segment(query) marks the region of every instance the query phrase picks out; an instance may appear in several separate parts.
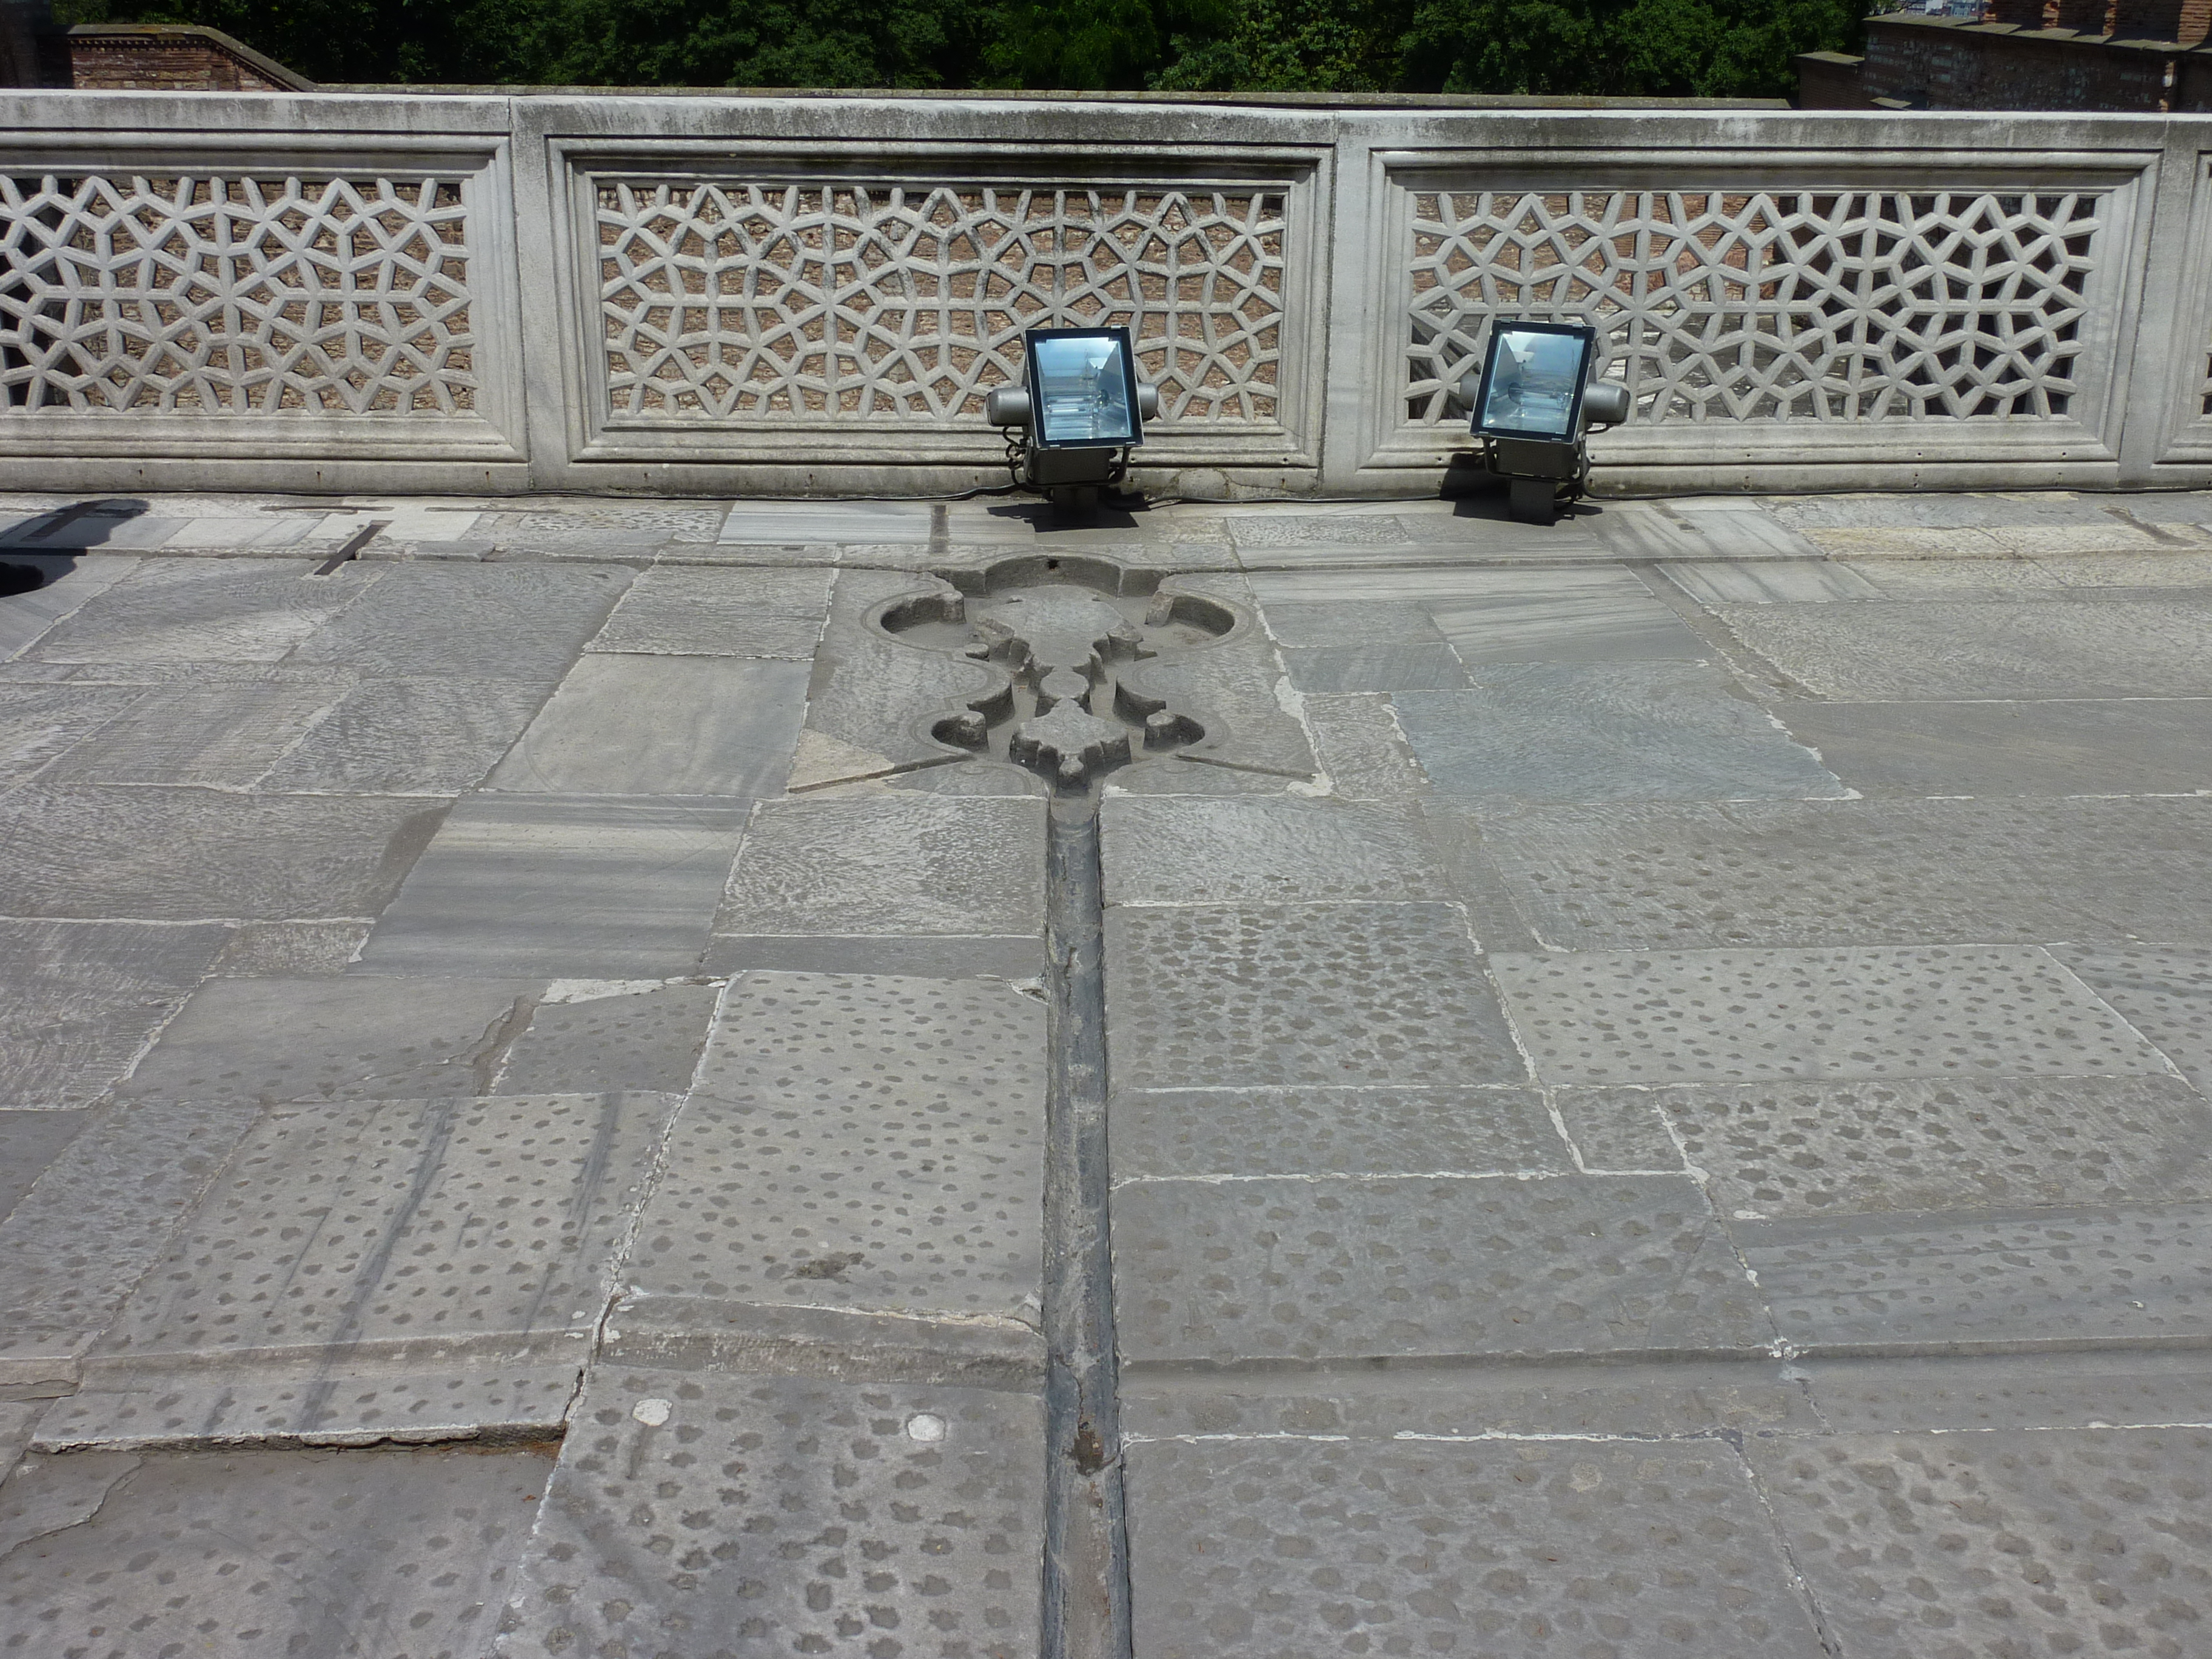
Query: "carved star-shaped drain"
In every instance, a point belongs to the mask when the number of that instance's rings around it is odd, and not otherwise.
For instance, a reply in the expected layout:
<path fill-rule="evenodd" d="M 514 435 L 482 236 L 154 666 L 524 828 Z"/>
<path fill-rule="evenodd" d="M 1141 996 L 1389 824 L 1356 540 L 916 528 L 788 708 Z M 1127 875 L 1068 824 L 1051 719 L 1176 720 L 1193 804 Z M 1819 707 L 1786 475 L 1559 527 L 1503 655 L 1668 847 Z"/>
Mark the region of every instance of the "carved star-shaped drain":
<path fill-rule="evenodd" d="M 1023 722 L 1015 731 L 1009 745 L 1010 757 L 1019 763 L 1054 774 L 1065 787 L 1080 785 L 1091 772 L 1125 763 L 1130 759 L 1130 726 L 1092 714 L 1071 699 L 1055 702 L 1047 713 Z"/>

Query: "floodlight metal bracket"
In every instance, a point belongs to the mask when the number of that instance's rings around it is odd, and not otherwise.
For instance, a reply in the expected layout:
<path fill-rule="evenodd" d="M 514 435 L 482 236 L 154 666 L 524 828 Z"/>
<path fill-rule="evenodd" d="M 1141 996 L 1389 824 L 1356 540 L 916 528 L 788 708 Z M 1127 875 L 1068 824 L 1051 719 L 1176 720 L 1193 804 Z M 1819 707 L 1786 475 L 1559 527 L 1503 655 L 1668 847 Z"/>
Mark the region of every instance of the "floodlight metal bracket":
<path fill-rule="evenodd" d="M 984 412 L 988 422 L 1006 430 L 1008 469 L 1016 485 L 1042 492 L 1057 509 L 1074 510 L 1095 505 L 1098 489 L 1121 483 L 1127 476 L 1130 447 L 1046 447 L 1036 441 L 1036 403 L 1028 386 L 1002 386 L 986 393 Z M 1160 410 L 1159 387 L 1139 380 L 1135 385 L 1137 411 L 1140 420 L 1156 418 Z"/>
<path fill-rule="evenodd" d="M 1590 469 L 1586 440 L 1590 431 L 1625 423 L 1633 410 L 1633 398 L 1625 385 L 1596 378 L 1601 366 L 1593 352 L 1579 404 L 1577 435 L 1571 441 L 1476 433 L 1476 457 L 1483 470 L 1509 483 L 1509 512 L 1516 520 L 1548 525 L 1556 521 L 1559 512 L 1586 494 Z M 1479 366 L 1467 368 L 1446 395 L 1447 410 L 1470 419 L 1480 406 L 1482 372 Z"/>

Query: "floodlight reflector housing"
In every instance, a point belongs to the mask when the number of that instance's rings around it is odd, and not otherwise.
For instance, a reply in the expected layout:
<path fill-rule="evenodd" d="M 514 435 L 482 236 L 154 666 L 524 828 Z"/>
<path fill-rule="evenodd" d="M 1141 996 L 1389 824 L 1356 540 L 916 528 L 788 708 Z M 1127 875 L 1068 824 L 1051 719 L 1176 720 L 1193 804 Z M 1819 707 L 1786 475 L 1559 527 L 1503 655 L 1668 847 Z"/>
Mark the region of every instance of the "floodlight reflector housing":
<path fill-rule="evenodd" d="M 1497 438 L 1545 441 L 1571 445 L 1577 442 L 1589 360 L 1595 349 L 1595 331 L 1589 325 L 1501 319 L 1492 325 L 1471 422 L 1474 434 Z"/>
<path fill-rule="evenodd" d="M 1032 445 L 1043 449 L 1124 447 L 1143 442 L 1141 404 L 1130 335 L 1125 327 L 1086 329 L 1037 329 L 1026 331 L 1025 349 Z"/>

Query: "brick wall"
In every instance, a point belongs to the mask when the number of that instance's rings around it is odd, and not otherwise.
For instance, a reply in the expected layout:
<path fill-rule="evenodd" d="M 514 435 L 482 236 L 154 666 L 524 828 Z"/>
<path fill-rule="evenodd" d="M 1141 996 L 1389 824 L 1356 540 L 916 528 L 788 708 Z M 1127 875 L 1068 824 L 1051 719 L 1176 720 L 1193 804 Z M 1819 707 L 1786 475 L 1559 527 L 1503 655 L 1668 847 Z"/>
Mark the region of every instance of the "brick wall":
<path fill-rule="evenodd" d="M 73 85 L 79 88 L 165 92 L 256 92 L 313 89 L 313 83 L 219 31 L 189 26 L 80 26 L 70 30 L 68 41 Z"/>
<path fill-rule="evenodd" d="M 2174 106 L 2179 52 L 2138 43 L 2028 30 L 2007 23 L 1976 23 L 1896 15 L 1867 20 L 1867 52 L 1856 82 L 1862 107 L 1884 98 L 1909 106 L 1940 110 L 2058 110 L 2089 112 L 2157 112 Z M 1814 70 L 1820 96 L 1833 96 L 1832 70 Z M 1849 107 L 1835 102 L 1803 107 Z"/>

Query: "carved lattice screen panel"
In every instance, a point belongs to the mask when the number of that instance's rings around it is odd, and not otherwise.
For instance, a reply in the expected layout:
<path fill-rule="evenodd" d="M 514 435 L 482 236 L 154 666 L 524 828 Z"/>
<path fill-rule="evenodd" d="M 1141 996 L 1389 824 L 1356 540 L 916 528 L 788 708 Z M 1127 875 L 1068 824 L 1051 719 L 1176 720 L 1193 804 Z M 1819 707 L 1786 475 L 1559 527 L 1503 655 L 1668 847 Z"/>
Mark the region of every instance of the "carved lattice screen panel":
<path fill-rule="evenodd" d="M 231 416 L 295 411 L 432 417 L 473 414 L 477 403 L 466 216 L 459 179 L 194 176 L 0 177 L 0 381 L 7 410 Z"/>
<path fill-rule="evenodd" d="M 1443 419 L 1446 389 L 1479 356 L 1490 316 L 1512 314 L 1589 321 L 1610 348 L 1607 374 L 1633 389 L 1639 422 L 1918 421 L 2077 416 L 2079 337 L 2097 266 L 2102 193 L 1550 191 L 1414 191 L 1406 411 L 1415 422 Z"/>
<path fill-rule="evenodd" d="M 1285 194 L 1278 189 L 1036 188 L 988 185 L 684 183 L 602 183 L 596 191 L 608 397 L 611 418 L 936 428 L 974 422 L 991 386 L 1021 380 L 1021 334 L 1030 326 L 1127 325 L 1145 374 L 1161 387 L 1163 413 L 1181 427 L 1257 428 L 1279 423 L 1286 240 Z"/>

